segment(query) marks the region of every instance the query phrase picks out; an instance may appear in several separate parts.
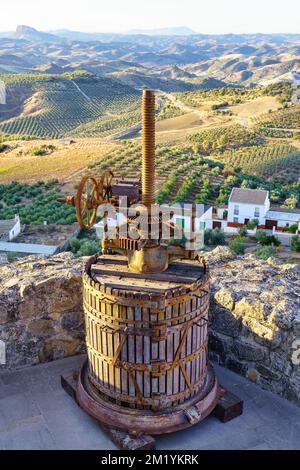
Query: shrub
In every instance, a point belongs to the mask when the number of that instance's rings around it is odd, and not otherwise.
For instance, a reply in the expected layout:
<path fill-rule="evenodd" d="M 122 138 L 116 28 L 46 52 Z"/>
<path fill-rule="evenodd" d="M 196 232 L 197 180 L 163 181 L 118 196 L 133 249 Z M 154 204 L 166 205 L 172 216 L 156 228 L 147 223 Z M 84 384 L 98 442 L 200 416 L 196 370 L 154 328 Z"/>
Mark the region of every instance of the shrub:
<path fill-rule="evenodd" d="M 271 236 L 267 236 L 259 242 L 261 243 L 259 244 L 266 246 L 271 245 L 278 246 L 282 243 L 273 235 Z"/>
<path fill-rule="evenodd" d="M 46 150 L 43 148 L 33 148 L 32 151 L 32 155 L 37 156 L 44 156 L 46 154 Z"/>
<path fill-rule="evenodd" d="M 240 227 L 238 230 L 238 233 L 240 237 L 246 237 L 247 235 L 247 228 L 246 226 L 242 226 L 244 227 Z"/>
<path fill-rule="evenodd" d="M 4 144 L 0 144 L 0 153 L 1 153 L 9 149 L 9 146 Z"/>
<path fill-rule="evenodd" d="M 287 198 L 284 202 L 283 207 L 291 209 L 295 209 L 297 206 L 298 202 L 298 198 L 294 195 L 290 196 L 292 197 Z"/>
<path fill-rule="evenodd" d="M 96 253 L 99 252 L 100 248 L 99 243 L 91 240 L 86 240 L 81 244 L 80 249 L 76 254 L 78 255 L 76 256 L 91 256 Z"/>
<path fill-rule="evenodd" d="M 239 236 L 240 237 L 233 238 L 229 243 L 229 247 L 231 250 L 232 251 L 238 255 L 243 255 L 245 252 L 245 243 L 247 243 L 248 239 L 247 237 Z"/>
<path fill-rule="evenodd" d="M 266 232 L 267 231 L 263 230 L 260 229 L 256 231 L 255 237 L 258 242 L 261 243 L 261 241 L 265 239 L 266 237 Z"/>
<path fill-rule="evenodd" d="M 296 235 L 295 234 L 292 238 L 291 244 L 291 248 L 293 251 L 300 252 L 300 237 Z"/>
<path fill-rule="evenodd" d="M 292 224 L 292 225 L 288 227 L 284 227 L 283 230 L 284 232 L 288 232 L 291 233 L 296 234 L 296 233 L 298 229 L 298 224 L 296 223 L 297 224 Z"/>
<path fill-rule="evenodd" d="M 274 247 L 272 246 L 265 246 L 257 250 L 256 251 L 255 253 L 257 257 L 261 259 L 266 260 L 276 254 L 276 251 Z"/>
<path fill-rule="evenodd" d="M 245 242 L 249 241 L 247 237 L 240 236 L 230 240 L 229 244 L 229 248 L 235 253 L 238 255 L 243 255 L 245 252 Z"/>
<path fill-rule="evenodd" d="M 248 220 L 247 227 L 249 230 L 253 230 L 259 225 L 259 221 L 257 219 L 253 219 L 249 221 Z"/>
<path fill-rule="evenodd" d="M 235 176 L 235 171 L 234 169 L 229 167 L 225 167 L 223 170 L 223 175 L 226 176 Z"/>
<path fill-rule="evenodd" d="M 218 229 L 207 229 L 205 232 L 204 238 L 205 244 L 216 245 L 223 245 L 225 242 L 225 235 L 223 231 L 223 230 L 216 228 Z"/>
<path fill-rule="evenodd" d="M 74 238 L 71 239 L 69 244 L 70 248 L 70 249 L 73 253 L 77 253 L 77 252 L 80 248 L 81 244 L 79 239 L 74 237 Z"/>
<path fill-rule="evenodd" d="M 179 239 L 180 238 L 175 238 L 171 237 L 168 242 L 169 245 L 178 246 L 182 246 L 184 247 L 187 240 L 185 236 L 183 236 L 183 237 Z"/>

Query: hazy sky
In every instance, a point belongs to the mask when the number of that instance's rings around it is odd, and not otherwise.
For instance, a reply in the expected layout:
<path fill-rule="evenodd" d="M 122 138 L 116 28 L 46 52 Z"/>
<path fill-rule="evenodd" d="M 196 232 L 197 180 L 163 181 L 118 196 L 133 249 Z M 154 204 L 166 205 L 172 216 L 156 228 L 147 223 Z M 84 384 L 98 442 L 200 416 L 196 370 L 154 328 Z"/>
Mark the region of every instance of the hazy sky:
<path fill-rule="evenodd" d="M 124 32 L 130 29 L 147 29 L 171 26 L 187 26 L 202 33 L 285 32 L 300 33 L 300 0 L 294 0 L 153 0 L 149 1 L 141 0 L 46 0 L 1 0 L 0 7 L 0 31 L 7 31 L 14 30 L 18 24 L 26 24 L 41 30 L 64 29 L 99 32 L 104 31 Z"/>

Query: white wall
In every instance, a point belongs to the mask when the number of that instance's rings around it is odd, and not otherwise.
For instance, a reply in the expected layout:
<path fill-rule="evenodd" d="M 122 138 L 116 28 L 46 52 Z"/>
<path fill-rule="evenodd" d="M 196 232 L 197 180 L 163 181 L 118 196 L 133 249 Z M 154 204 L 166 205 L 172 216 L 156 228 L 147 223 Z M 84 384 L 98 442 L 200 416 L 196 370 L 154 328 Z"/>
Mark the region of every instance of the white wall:
<path fill-rule="evenodd" d="M 237 203 L 230 202 L 228 206 L 228 222 L 234 222 L 236 217 L 237 218 L 236 222 L 244 224 L 246 218 L 247 219 L 251 220 L 255 219 L 259 220 L 259 225 L 264 224 L 265 220 L 265 215 L 268 210 L 269 203 L 268 205 L 267 201 L 265 205 L 238 203 Z M 239 214 L 237 215 L 234 214 L 234 209 L 237 205 L 239 209 Z M 259 217 L 255 216 L 255 208 L 259 208 Z"/>
<path fill-rule="evenodd" d="M 9 241 L 11 241 L 19 235 L 21 231 L 21 228 L 20 219 L 18 215 L 16 215 L 15 218 L 15 224 L 13 228 L 9 231 Z"/>
<path fill-rule="evenodd" d="M 212 207 L 209 207 L 209 209 L 199 217 L 195 217 L 195 230 L 197 231 L 203 229 L 203 223 L 205 223 L 205 228 L 211 228 L 212 226 Z M 182 227 L 182 222 L 184 219 L 184 231 L 188 234 L 191 230 L 191 216 L 189 215 L 177 215 L 175 214 L 171 220 L 176 224 L 177 224 Z"/>
<path fill-rule="evenodd" d="M 282 227 L 289 226 L 296 224 L 299 224 L 300 227 L 300 214 L 295 212 L 295 213 L 290 212 L 274 211 L 270 210 L 266 216 L 266 219 L 277 220 L 278 224 L 277 223 L 278 227 Z"/>

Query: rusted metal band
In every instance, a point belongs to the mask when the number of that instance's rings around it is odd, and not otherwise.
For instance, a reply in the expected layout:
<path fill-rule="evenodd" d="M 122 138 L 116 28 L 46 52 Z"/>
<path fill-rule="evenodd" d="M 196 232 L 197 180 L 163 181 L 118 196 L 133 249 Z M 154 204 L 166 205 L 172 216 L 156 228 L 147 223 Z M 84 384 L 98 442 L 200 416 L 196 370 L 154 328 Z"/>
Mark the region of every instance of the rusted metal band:
<path fill-rule="evenodd" d="M 86 280 L 84 275 L 83 282 L 84 291 L 91 294 L 101 302 L 106 303 L 111 305 L 116 304 L 124 306 L 130 306 L 134 307 L 138 306 L 142 308 L 151 308 L 153 313 L 157 313 L 162 310 L 169 306 L 173 306 L 178 304 L 183 303 L 187 300 L 192 300 L 193 297 L 200 299 L 205 297 L 209 295 L 208 281 L 200 287 L 198 287 L 194 290 L 192 290 L 188 293 L 183 295 L 179 295 L 175 297 L 169 298 L 162 296 L 156 300 L 139 298 L 127 297 L 122 297 L 102 292 L 97 289 L 88 282 Z"/>
<path fill-rule="evenodd" d="M 158 321 L 149 320 L 123 319 L 115 315 L 111 315 L 100 312 L 89 304 L 84 300 L 83 304 L 86 315 L 90 317 L 94 322 L 100 325 L 104 325 L 105 328 L 112 330 L 116 333 L 123 333 L 127 325 L 131 325 L 142 326 L 147 324 L 148 328 L 152 328 L 165 326 L 169 326 L 173 329 L 181 329 L 187 320 L 196 323 L 202 320 L 206 320 L 202 310 L 204 308 L 209 304 L 209 299 L 207 299 L 207 304 L 202 305 L 190 312 L 165 319 L 162 319 Z M 113 328 L 115 324 L 117 327 L 124 326 L 124 328 Z M 143 333 L 135 333 L 133 329 L 132 334 L 145 334 Z M 193 319 L 190 319 L 191 315 Z"/>
<path fill-rule="evenodd" d="M 122 299 L 132 299 L 136 301 L 146 301 L 155 302 L 165 301 L 164 307 L 172 304 L 172 298 L 177 298 L 179 293 L 184 290 L 187 295 L 196 290 L 201 288 L 208 291 L 209 275 L 209 270 L 208 265 L 204 259 L 205 258 L 197 258 L 196 261 L 198 261 L 203 270 L 198 280 L 193 283 L 189 288 L 184 288 L 180 287 L 179 289 L 173 288 L 167 289 L 164 295 L 159 295 L 156 293 L 151 294 L 145 293 L 139 294 L 139 292 L 127 291 L 124 289 L 118 291 L 118 293 L 123 295 L 113 295 L 114 298 L 118 297 L 118 302 Z M 97 263 L 98 258 L 102 256 L 98 254 L 90 258 L 86 264 L 83 274 L 83 282 L 86 288 L 91 288 L 96 290 L 95 294 L 100 292 L 109 296 L 113 292 L 109 292 L 112 290 L 116 291 L 116 289 L 112 289 L 92 280 L 90 274 L 92 265 Z"/>
<path fill-rule="evenodd" d="M 126 395 L 122 393 L 112 391 L 96 381 L 93 376 L 89 372 L 89 379 L 91 382 L 100 392 L 114 400 L 115 402 L 120 403 L 120 402 L 137 405 L 149 406 L 153 409 L 158 410 L 170 407 L 172 403 L 180 400 L 184 400 L 190 397 L 192 393 L 197 393 L 201 387 L 205 382 L 206 377 L 206 373 L 202 375 L 196 383 L 192 385 L 191 390 L 188 388 L 185 390 L 172 395 L 165 395 L 155 394 L 151 397 L 138 396 Z"/>
<path fill-rule="evenodd" d="M 163 361 L 154 361 L 150 364 L 140 363 L 134 363 L 118 359 L 114 362 L 114 358 L 106 355 L 97 351 L 89 342 L 87 345 L 88 352 L 91 351 L 93 355 L 97 357 L 102 361 L 121 369 L 124 368 L 129 367 L 133 370 L 139 372 L 143 372 L 147 371 L 156 374 L 162 375 L 166 373 L 170 370 L 174 369 L 174 361 L 169 362 Z M 175 363 L 176 366 L 179 366 L 178 362 L 180 361 L 183 364 L 187 364 L 192 361 L 198 358 L 202 353 L 206 351 L 208 344 L 208 338 L 204 342 L 197 350 L 190 354 L 184 357 L 180 358 L 180 360 Z"/>

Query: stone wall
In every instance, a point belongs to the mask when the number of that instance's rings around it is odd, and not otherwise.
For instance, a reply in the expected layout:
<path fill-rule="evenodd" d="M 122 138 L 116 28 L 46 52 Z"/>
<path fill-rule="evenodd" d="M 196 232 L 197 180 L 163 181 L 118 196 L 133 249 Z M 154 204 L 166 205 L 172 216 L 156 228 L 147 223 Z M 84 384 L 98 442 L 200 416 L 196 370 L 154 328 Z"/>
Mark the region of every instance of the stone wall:
<path fill-rule="evenodd" d="M 226 247 L 219 247 L 207 256 L 211 267 L 212 277 L 211 281 L 212 299 L 210 317 L 210 352 L 211 358 L 219 363 L 257 383 L 264 388 L 272 391 L 300 405 L 300 265 L 279 264 L 275 259 L 271 258 L 266 262 L 258 260 L 253 254 L 242 257 L 234 257 Z"/>
<path fill-rule="evenodd" d="M 77 259 L 70 253 L 64 253 L 48 258 L 32 256 L 23 258 L 16 262 L 0 268 L 1 287 L 0 294 L 0 340 L 4 341 L 6 348 L 6 365 L 0 368 L 13 368 L 40 363 L 84 352 L 84 335 L 82 305 L 82 289 L 81 276 L 82 262 Z"/>
<path fill-rule="evenodd" d="M 212 359 L 257 383 L 261 386 L 300 404 L 300 361 L 300 265 L 281 265 L 273 259 L 263 262 L 251 255 L 236 258 L 227 247 L 219 247 L 206 255 L 211 267 L 212 306 L 210 316 L 210 354 Z M 82 306 L 81 273 L 83 260 L 78 260 L 70 253 L 62 253 L 51 258 L 37 257 L 27 257 L 5 267 L 0 267 L 0 340 L 5 341 L 7 362 L 0 369 L 22 367 L 52 360 L 84 352 L 84 332 Z M 296 340 L 299 340 L 298 354 Z"/>

